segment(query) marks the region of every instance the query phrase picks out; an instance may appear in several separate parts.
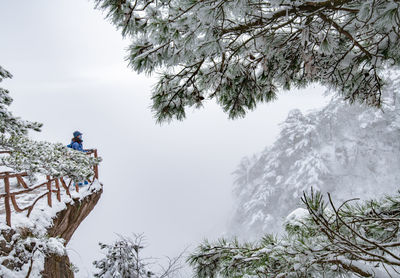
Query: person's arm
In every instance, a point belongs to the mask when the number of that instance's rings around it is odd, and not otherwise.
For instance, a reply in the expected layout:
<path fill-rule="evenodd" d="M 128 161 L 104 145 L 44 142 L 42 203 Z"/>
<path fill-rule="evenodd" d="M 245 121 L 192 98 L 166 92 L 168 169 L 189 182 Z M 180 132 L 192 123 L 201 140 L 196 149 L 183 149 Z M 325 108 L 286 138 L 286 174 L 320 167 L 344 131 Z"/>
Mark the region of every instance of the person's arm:
<path fill-rule="evenodd" d="M 72 145 L 72 149 L 79 151 L 83 151 L 82 147 L 78 142 L 74 142 Z"/>

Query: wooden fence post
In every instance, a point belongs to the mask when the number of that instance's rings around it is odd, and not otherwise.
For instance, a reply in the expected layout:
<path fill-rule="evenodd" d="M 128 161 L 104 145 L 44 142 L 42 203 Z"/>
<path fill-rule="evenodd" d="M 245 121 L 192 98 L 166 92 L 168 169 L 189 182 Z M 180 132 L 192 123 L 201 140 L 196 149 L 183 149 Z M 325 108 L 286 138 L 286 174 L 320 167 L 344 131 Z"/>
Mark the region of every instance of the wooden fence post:
<path fill-rule="evenodd" d="M 61 199 L 61 196 L 59 182 L 58 177 L 55 181 L 57 192 L 57 199 L 60 203 Z"/>
<path fill-rule="evenodd" d="M 4 181 L 5 187 L 5 194 L 6 192 L 5 201 L 6 221 L 6 224 L 11 227 L 11 217 L 10 200 L 10 187 L 8 173 L 5 173 Z"/>
<path fill-rule="evenodd" d="M 95 178 L 98 179 L 98 165 L 96 165 L 94 166 Z M 97 149 L 95 149 L 94 152 L 94 157 L 97 158 L 98 157 L 97 153 Z"/>
<path fill-rule="evenodd" d="M 50 176 L 47 176 L 48 181 L 47 184 L 47 191 L 48 189 L 47 196 L 48 204 L 51 208 L 52 206 L 52 199 L 51 192 L 52 194 L 51 189 L 51 181 Z"/>

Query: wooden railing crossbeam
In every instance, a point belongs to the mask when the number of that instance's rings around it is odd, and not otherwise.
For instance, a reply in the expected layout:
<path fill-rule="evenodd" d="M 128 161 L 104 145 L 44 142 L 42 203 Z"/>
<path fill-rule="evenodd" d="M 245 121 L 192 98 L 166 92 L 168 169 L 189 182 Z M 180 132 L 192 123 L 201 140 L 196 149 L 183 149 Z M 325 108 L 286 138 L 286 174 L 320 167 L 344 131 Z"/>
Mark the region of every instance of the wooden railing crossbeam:
<path fill-rule="evenodd" d="M 27 176 L 29 175 L 25 172 L 21 173 L 17 173 L 11 174 L 13 172 L 4 172 L 0 173 L 0 179 L 4 179 L 5 177 L 12 178 L 17 178 L 18 176 L 23 177 Z"/>
<path fill-rule="evenodd" d="M 62 186 L 65 190 L 68 196 L 71 197 L 70 191 L 69 190 L 69 186 L 67 186 L 63 178 L 61 176 L 60 181 Z"/>
<path fill-rule="evenodd" d="M 47 182 L 45 182 L 43 183 L 38 185 L 34 187 L 28 189 L 15 192 L 10 193 L 10 195 L 19 195 L 33 191 L 37 189 L 46 185 L 47 185 Z M 2 197 L 2 195 L 6 195 L 5 194 L 1 194 L 0 197 Z"/>
<path fill-rule="evenodd" d="M 38 201 L 42 198 L 48 194 L 47 192 L 43 194 L 36 199 L 32 204 L 28 211 L 27 217 L 29 217 L 31 213 L 33 208 Z"/>
<path fill-rule="evenodd" d="M 27 185 L 21 176 L 18 176 L 16 177 L 20 185 L 26 189 L 29 189 L 28 185 Z"/>
<path fill-rule="evenodd" d="M 14 208 L 16 212 L 22 212 L 30 207 L 30 206 L 27 207 L 23 209 L 21 209 L 18 205 L 16 201 L 15 195 L 11 195 L 10 197 Z"/>

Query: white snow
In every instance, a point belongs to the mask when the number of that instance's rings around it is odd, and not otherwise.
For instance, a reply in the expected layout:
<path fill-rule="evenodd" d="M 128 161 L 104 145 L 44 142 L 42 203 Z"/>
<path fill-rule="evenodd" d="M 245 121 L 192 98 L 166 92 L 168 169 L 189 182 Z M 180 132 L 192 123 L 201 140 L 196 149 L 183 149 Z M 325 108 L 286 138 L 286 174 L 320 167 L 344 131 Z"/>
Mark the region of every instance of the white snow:
<path fill-rule="evenodd" d="M 309 217 L 309 213 L 307 209 L 301 208 L 297 208 L 289 214 L 286 218 L 286 219 L 285 223 L 293 225 L 298 225 L 302 223 L 305 218 Z"/>

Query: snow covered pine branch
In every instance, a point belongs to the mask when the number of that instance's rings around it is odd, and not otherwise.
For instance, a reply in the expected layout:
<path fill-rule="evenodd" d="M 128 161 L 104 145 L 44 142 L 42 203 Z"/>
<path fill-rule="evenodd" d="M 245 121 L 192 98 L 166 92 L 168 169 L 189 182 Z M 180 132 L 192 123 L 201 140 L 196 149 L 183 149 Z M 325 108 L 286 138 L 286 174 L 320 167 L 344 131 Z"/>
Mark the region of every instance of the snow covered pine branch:
<path fill-rule="evenodd" d="M 275 99 L 278 88 L 302 87 L 312 82 L 318 82 L 337 91 L 351 102 L 357 101 L 379 107 L 381 103 L 381 90 L 385 83 L 381 71 L 386 65 L 399 65 L 400 59 L 400 12 L 398 0 L 237 0 L 121 0 L 95 0 L 97 8 L 105 10 L 109 19 L 122 31 L 123 36 L 129 37 L 132 41 L 127 58 L 132 68 L 138 72 L 152 73 L 162 70 L 152 96 L 155 115 L 159 122 L 185 118 L 186 107 L 201 107 L 206 99 L 215 99 L 232 118 L 244 116 L 247 110 L 254 109 L 259 102 L 267 102 Z"/>
<path fill-rule="evenodd" d="M 189 263 L 195 268 L 195 277 L 201 278 L 212 277 L 264 277 L 351 277 L 352 273 L 360 277 L 398 277 L 400 273 L 400 234 L 399 230 L 400 216 L 400 194 L 380 200 L 353 204 L 347 201 L 337 208 L 328 194 L 328 200 L 324 200 L 320 193 L 312 192 L 308 195 L 304 195 L 302 200 L 308 209 L 299 209 L 289 216 L 285 225 L 286 235 L 280 239 L 268 234 L 259 242 L 253 244 L 249 243 L 241 244 L 236 241 L 228 241 L 223 239 L 215 243 L 206 242 L 199 246 L 198 250 L 190 256 Z"/>

